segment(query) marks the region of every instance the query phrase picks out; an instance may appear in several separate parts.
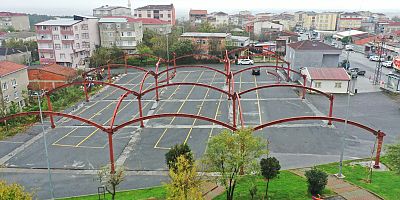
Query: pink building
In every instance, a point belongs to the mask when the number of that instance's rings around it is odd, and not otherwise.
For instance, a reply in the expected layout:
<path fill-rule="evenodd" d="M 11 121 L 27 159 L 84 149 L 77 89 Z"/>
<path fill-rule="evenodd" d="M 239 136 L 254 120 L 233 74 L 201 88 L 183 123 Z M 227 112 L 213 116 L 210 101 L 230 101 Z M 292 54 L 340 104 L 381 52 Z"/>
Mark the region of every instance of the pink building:
<path fill-rule="evenodd" d="M 169 4 L 171 5 L 149 5 L 142 7 L 136 8 L 134 11 L 134 17 L 137 18 L 152 18 L 159 19 L 164 21 L 168 21 L 171 25 L 175 25 L 176 21 L 176 16 L 175 9 L 173 4 Z"/>
<path fill-rule="evenodd" d="M 40 61 L 41 64 L 47 64 L 56 63 L 60 65 L 71 67 L 82 67 L 86 66 L 87 60 L 92 54 L 96 47 L 100 45 L 100 41 L 98 25 L 98 18 L 86 16 L 74 16 L 74 18 L 51 20 L 35 24 L 36 33 L 37 35 L 38 49 Z"/>

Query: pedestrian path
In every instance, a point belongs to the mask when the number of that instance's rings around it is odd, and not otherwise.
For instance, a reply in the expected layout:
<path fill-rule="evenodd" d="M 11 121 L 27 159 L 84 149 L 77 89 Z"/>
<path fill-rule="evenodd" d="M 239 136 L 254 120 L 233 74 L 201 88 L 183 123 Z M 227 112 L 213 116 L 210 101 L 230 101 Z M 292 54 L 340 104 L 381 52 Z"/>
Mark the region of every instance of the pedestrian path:
<path fill-rule="evenodd" d="M 328 178 L 328 182 L 326 187 L 345 199 L 350 200 L 381 200 L 381 198 L 366 190 L 350 183 L 346 182 L 344 179 L 340 179 L 333 175 L 329 175 Z M 293 173 L 300 176 L 305 178 L 305 171 L 312 169 L 310 168 L 299 168 L 301 169 L 297 169 L 289 170 Z"/>

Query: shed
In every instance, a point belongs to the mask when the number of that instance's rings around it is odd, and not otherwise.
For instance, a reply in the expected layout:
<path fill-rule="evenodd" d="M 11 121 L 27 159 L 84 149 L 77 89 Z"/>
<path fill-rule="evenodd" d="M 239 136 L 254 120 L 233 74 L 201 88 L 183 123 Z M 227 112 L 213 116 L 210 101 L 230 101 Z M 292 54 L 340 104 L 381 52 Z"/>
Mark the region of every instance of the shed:
<path fill-rule="evenodd" d="M 316 68 L 309 67 L 302 69 L 301 73 L 307 76 L 306 86 L 323 91 L 329 93 L 347 93 L 349 88 L 350 80 L 351 80 L 349 76 L 344 68 Z"/>

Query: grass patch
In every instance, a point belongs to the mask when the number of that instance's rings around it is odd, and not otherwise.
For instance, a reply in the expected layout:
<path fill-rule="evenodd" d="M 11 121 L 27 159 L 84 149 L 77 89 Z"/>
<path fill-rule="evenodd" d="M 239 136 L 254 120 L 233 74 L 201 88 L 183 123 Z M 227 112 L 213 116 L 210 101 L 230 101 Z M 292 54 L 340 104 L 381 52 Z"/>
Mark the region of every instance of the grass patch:
<path fill-rule="evenodd" d="M 115 197 L 119 200 L 142 200 L 147 199 L 153 197 L 159 199 L 165 199 L 166 197 L 166 191 L 164 187 L 153 187 L 153 188 L 134 190 L 126 191 L 122 192 L 118 192 Z M 87 196 L 82 196 L 80 197 L 66 198 L 62 200 L 99 200 L 98 195 L 91 195 Z M 111 199 L 111 195 L 106 194 L 106 199 Z"/>
<path fill-rule="evenodd" d="M 359 165 L 352 166 L 348 164 L 355 161 L 345 161 L 343 167 L 343 173 L 346 177 L 345 176 L 345 180 L 366 189 L 379 195 L 385 199 L 390 200 L 396 200 L 400 199 L 400 175 L 392 171 L 385 171 L 381 172 L 375 171 L 372 174 L 372 183 L 368 183 L 364 180 L 367 178 L 367 169 Z M 334 174 L 338 172 L 338 163 L 330 163 L 332 164 L 321 165 L 316 167 L 331 174 Z"/>
<path fill-rule="evenodd" d="M 270 181 L 268 195 L 269 193 L 269 199 L 280 199 L 284 200 L 288 199 L 295 200 L 311 199 L 311 194 L 308 193 L 307 187 L 307 183 L 305 179 L 287 171 L 281 171 L 277 178 Z M 235 189 L 234 199 L 251 199 L 249 189 L 251 186 L 252 180 L 254 180 L 257 187 L 257 194 L 255 199 L 261 199 L 265 194 L 266 185 L 266 181 L 260 176 L 253 178 L 250 176 L 245 176 L 240 179 Z M 335 194 L 329 190 L 325 189 L 323 195 L 329 196 Z M 226 200 L 226 195 L 225 193 L 215 198 L 217 200 Z"/>

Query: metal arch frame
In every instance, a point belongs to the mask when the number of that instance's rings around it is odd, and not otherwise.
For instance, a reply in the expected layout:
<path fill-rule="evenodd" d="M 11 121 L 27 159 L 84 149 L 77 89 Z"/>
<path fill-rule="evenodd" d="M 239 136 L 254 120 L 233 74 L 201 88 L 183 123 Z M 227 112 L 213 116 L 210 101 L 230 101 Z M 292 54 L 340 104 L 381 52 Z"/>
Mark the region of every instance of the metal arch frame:
<path fill-rule="evenodd" d="M 273 68 L 277 70 L 277 69 L 281 69 L 285 70 L 289 72 L 292 72 L 304 77 L 304 75 L 297 71 L 292 69 L 289 66 L 291 65 L 288 65 L 288 68 L 283 67 L 279 66 L 274 66 L 270 65 L 270 66 L 265 65 L 263 66 L 253 66 L 239 70 L 234 72 L 233 74 L 234 76 L 240 73 L 256 68 Z M 289 73 L 287 73 L 287 79 L 290 80 Z"/>
<path fill-rule="evenodd" d="M 373 134 L 377 138 L 378 142 L 376 153 L 374 168 L 380 168 L 379 164 L 380 162 L 380 156 L 382 148 L 383 141 L 383 137 L 387 135 L 383 132 L 379 130 L 375 130 L 367 126 L 357 122 L 340 118 L 335 117 L 317 116 L 298 116 L 300 117 L 285 118 L 272 121 L 266 123 L 255 127 L 254 126 L 253 130 L 259 130 L 263 128 L 278 124 L 295 121 L 308 120 L 325 120 L 339 122 L 344 123 L 347 121 L 348 124 L 352 125 L 365 130 Z"/>
<path fill-rule="evenodd" d="M 175 83 L 171 83 L 158 86 L 158 89 L 171 86 L 185 85 L 192 86 L 198 86 L 202 87 L 209 88 L 227 95 L 228 96 L 229 96 L 233 95 L 228 92 L 219 88 L 209 85 L 201 83 L 187 82 L 173 82 Z M 156 87 L 155 87 L 148 89 L 142 92 L 141 93 L 142 96 L 152 91 L 156 90 Z"/>
<path fill-rule="evenodd" d="M 271 75 L 275 77 L 276 79 L 277 77 L 277 84 L 280 84 L 281 80 L 281 77 L 276 73 L 271 72 L 267 70 L 266 69 L 266 73 Z"/>
<path fill-rule="evenodd" d="M 237 94 L 240 96 L 247 93 L 253 91 L 266 88 L 283 87 L 289 87 L 302 88 L 303 90 L 302 100 L 303 99 L 305 99 L 305 90 L 309 90 L 323 95 L 329 99 L 329 108 L 328 117 L 332 117 L 333 111 L 333 107 L 334 95 L 332 94 L 321 91 L 320 90 L 305 86 L 292 84 L 266 84 L 268 85 L 264 85 L 248 89 Z M 330 125 L 332 124 L 332 120 L 328 120 L 328 125 Z"/>
<path fill-rule="evenodd" d="M 189 118 L 202 120 L 217 124 L 229 129 L 229 130 L 236 131 L 237 129 L 229 124 L 218 120 L 202 116 L 198 115 L 182 113 L 161 113 L 163 114 L 158 114 L 147 116 L 141 117 L 128 121 L 113 128 L 113 132 L 115 132 L 127 126 L 137 122 L 142 121 L 153 119 L 163 118 L 174 117 Z"/>
<path fill-rule="evenodd" d="M 107 65 L 101 66 L 97 68 L 95 68 L 83 73 L 82 76 L 82 77 L 86 77 L 87 76 L 91 73 L 100 69 L 104 69 L 109 67 L 112 68 L 116 68 L 123 67 L 128 68 L 135 69 L 145 72 L 149 71 L 145 69 L 137 66 L 135 66 L 124 64 L 111 64 L 111 62 L 109 66 Z M 125 72 L 126 74 L 126 71 Z"/>
<path fill-rule="evenodd" d="M 123 101 L 129 94 L 133 94 L 135 97 L 139 98 L 139 96 L 138 95 L 134 95 L 132 92 L 128 91 L 127 92 L 122 95 L 121 95 L 115 108 L 114 109 L 113 115 L 110 122 L 110 129 L 113 129 L 114 123 L 118 113 L 118 111 Z"/>
<path fill-rule="evenodd" d="M 175 66 L 171 68 L 164 70 L 158 73 L 158 75 L 160 75 L 164 73 L 167 73 L 169 71 L 178 69 L 183 68 L 203 68 L 211 70 L 221 74 L 225 76 L 227 76 L 227 74 L 226 73 L 222 71 L 208 66 L 202 65 L 195 65 L 191 66 L 187 65 L 178 65 L 180 66 Z"/>
<path fill-rule="evenodd" d="M 175 58 L 171 61 L 176 62 L 178 60 L 189 57 L 193 57 L 194 58 L 196 56 L 203 56 L 207 57 L 208 60 L 216 60 L 220 62 L 221 63 L 225 62 L 224 61 L 224 59 L 222 59 L 216 56 L 208 54 L 188 54 L 190 55 L 185 55 L 178 57 Z"/>

